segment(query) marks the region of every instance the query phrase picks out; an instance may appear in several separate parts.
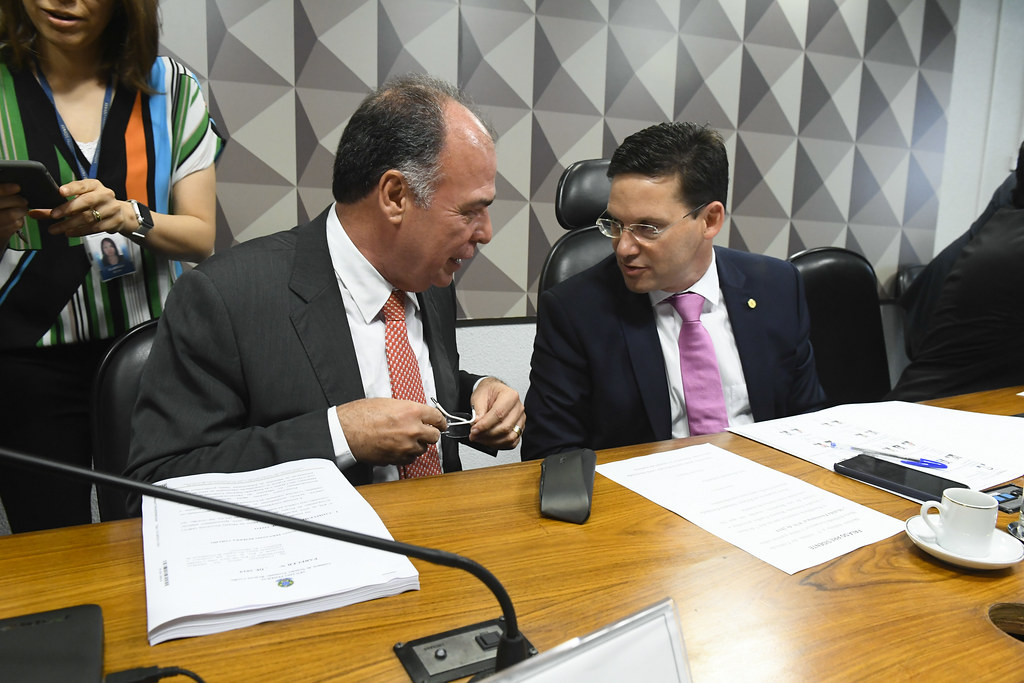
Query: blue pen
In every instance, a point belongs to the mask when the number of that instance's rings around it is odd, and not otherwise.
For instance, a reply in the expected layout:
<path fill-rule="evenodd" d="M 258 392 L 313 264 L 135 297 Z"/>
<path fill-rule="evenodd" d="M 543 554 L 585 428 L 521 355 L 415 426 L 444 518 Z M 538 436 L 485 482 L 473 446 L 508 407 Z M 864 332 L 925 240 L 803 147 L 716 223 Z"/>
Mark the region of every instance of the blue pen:
<path fill-rule="evenodd" d="M 850 446 L 844 446 L 832 441 L 826 442 L 833 448 L 840 448 L 878 458 L 881 457 L 895 459 L 904 464 L 931 469 L 947 469 L 947 464 L 934 460 L 913 458 L 869 449 Z"/>

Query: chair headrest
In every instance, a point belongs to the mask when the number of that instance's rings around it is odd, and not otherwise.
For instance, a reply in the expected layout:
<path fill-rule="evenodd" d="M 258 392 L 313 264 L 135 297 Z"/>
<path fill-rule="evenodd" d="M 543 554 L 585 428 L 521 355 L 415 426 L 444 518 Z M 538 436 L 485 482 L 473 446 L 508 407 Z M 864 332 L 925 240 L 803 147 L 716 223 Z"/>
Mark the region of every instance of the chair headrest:
<path fill-rule="evenodd" d="M 567 231 L 596 224 L 596 219 L 606 211 L 611 182 L 607 175 L 610 159 L 589 159 L 575 162 L 566 168 L 559 180 L 555 200 L 555 213 L 558 223 Z"/>

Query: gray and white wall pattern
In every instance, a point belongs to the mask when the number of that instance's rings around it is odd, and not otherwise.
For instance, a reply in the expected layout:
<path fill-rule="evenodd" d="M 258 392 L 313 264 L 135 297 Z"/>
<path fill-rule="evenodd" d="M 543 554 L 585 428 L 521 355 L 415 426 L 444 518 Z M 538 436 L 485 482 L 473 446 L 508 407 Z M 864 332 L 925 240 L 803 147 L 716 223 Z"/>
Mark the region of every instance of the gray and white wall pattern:
<path fill-rule="evenodd" d="M 900 264 L 928 261 L 932 253 L 945 146 L 960 0 L 163 0 L 163 50 L 185 61 L 207 86 L 212 112 L 232 138 L 218 166 L 218 248 L 285 228 L 316 215 L 330 202 L 331 161 L 342 128 L 364 94 L 393 75 L 422 70 L 462 85 L 488 114 L 500 133 L 498 198 L 492 209 L 495 237 L 459 275 L 460 305 L 465 318 L 515 318 L 535 314 L 537 280 L 547 249 L 562 233 L 553 216 L 553 193 L 562 170 L 576 159 L 608 156 L 625 136 L 652 123 L 669 120 L 708 122 L 725 134 L 732 166 L 728 224 L 718 243 L 783 258 L 805 247 L 843 245 L 866 255 L 887 284 Z"/>

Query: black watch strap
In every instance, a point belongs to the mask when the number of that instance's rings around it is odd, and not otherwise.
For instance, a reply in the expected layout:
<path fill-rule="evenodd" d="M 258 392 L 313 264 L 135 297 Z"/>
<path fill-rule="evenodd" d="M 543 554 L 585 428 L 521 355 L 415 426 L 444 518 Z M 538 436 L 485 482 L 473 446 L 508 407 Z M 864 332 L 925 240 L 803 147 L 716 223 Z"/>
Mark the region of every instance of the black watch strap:
<path fill-rule="evenodd" d="M 133 199 L 127 201 L 132 205 L 139 226 L 129 236 L 139 239 L 144 239 L 149 231 L 154 225 L 152 215 L 150 209 L 145 205 Z"/>

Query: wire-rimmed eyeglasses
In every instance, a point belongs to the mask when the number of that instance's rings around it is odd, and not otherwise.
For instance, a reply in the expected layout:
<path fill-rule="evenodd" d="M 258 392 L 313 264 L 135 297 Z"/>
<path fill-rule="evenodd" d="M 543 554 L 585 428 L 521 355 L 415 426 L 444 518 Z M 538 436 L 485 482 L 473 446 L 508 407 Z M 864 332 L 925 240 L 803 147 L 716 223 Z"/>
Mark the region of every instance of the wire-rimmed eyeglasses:
<path fill-rule="evenodd" d="M 640 223 L 625 225 L 617 219 L 605 217 L 598 218 L 596 222 L 601 233 L 610 238 L 619 238 L 624 230 L 631 232 L 635 237 L 643 240 L 652 241 L 669 228 L 678 223 L 696 214 L 706 207 L 710 202 L 705 202 L 672 223 L 661 228 L 652 225 Z"/>
<path fill-rule="evenodd" d="M 477 416 L 474 408 L 471 414 L 463 413 L 450 413 L 442 407 L 436 398 L 431 397 L 431 401 L 442 414 L 445 418 L 447 423 L 447 427 L 440 435 L 453 439 L 459 439 L 468 438 L 472 425 L 476 422 Z"/>

